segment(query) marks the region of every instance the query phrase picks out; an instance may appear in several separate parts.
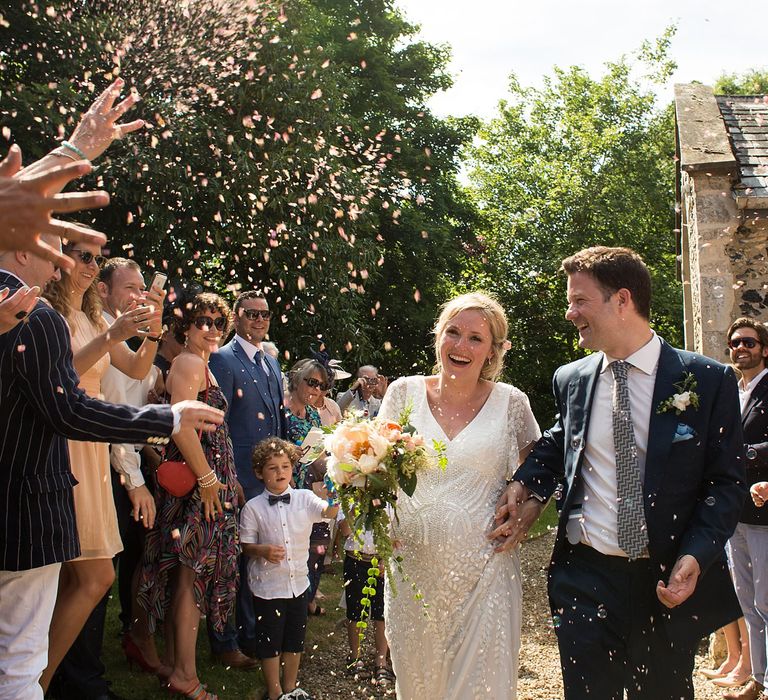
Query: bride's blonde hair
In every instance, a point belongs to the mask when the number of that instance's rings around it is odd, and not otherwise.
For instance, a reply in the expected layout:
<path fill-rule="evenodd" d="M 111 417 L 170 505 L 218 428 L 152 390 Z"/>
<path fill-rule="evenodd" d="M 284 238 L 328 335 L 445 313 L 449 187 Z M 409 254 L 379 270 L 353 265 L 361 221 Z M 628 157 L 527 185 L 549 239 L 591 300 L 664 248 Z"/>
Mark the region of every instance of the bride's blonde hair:
<path fill-rule="evenodd" d="M 440 345 L 444 331 L 449 322 L 461 312 L 469 310 L 479 311 L 484 316 L 492 336 L 492 350 L 493 354 L 489 362 L 485 362 L 479 378 L 491 381 L 497 381 L 502 374 L 504 355 L 509 346 L 507 338 L 509 328 L 506 315 L 501 305 L 495 297 L 485 291 L 474 291 L 450 299 L 441 308 L 441 312 L 433 330 L 435 341 L 434 345 L 436 358 L 435 373 L 439 373 L 442 369 L 440 357 Z"/>

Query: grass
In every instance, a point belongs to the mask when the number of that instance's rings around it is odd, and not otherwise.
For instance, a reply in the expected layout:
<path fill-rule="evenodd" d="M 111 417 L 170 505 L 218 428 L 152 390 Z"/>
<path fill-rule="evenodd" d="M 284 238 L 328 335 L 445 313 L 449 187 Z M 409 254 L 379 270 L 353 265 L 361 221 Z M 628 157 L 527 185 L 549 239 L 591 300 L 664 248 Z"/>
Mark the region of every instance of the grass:
<path fill-rule="evenodd" d="M 155 676 L 142 672 L 136 668 L 130 672 L 120 645 L 119 633 L 121 624 L 118 618 L 119 606 L 116 585 L 112 592 L 108 609 L 102 658 L 107 669 L 106 677 L 112 682 L 111 688 L 118 696 L 139 700 L 168 699 L 168 694 L 160 685 Z M 197 644 L 197 668 L 199 677 L 212 693 L 217 693 L 222 700 L 260 700 L 265 690 L 260 670 L 228 670 L 211 661 L 205 621 L 202 621 Z M 323 601 L 327 614 L 321 617 L 309 617 L 305 655 L 310 655 L 317 650 L 325 651 L 341 643 L 346 650 L 346 635 L 343 628 L 337 624 L 344 614 L 337 606 L 341 593 L 341 563 L 327 569 L 337 575 L 324 574 L 320 585 L 327 598 Z"/>

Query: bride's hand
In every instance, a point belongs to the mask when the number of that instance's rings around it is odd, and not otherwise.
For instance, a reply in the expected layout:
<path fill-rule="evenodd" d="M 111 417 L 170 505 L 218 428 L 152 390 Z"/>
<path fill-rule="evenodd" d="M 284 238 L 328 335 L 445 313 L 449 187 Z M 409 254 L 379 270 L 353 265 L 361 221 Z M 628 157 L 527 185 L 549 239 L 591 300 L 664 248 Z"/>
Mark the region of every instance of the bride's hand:
<path fill-rule="evenodd" d="M 497 503 L 494 521 L 496 528 L 486 536 L 492 541 L 501 541 L 494 551 L 499 553 L 507 551 L 515 547 L 527 537 L 528 530 L 538 517 L 543 509 L 543 505 L 539 500 L 532 498 L 530 490 L 522 482 L 513 481 L 502 495 Z"/>

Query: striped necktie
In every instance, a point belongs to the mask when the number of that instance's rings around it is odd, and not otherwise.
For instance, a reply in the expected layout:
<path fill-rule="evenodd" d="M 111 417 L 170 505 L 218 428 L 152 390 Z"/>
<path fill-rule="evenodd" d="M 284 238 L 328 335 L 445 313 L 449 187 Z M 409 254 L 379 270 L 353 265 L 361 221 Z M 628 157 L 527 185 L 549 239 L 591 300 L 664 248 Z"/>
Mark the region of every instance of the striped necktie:
<path fill-rule="evenodd" d="M 630 365 L 624 361 L 613 361 L 611 365 L 614 381 L 612 408 L 613 437 L 615 450 L 618 506 L 617 519 L 618 546 L 632 559 L 637 559 L 642 555 L 648 544 L 647 528 L 644 514 L 642 485 L 640 479 L 637 449 L 632 421 L 628 384 L 628 372 Z"/>

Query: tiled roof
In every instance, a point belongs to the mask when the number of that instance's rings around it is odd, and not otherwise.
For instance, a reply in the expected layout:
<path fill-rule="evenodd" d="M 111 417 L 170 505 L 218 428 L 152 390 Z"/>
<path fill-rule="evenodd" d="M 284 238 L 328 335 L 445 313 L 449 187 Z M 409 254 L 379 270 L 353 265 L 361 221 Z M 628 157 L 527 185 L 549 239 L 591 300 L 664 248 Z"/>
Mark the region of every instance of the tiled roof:
<path fill-rule="evenodd" d="M 717 96 L 716 99 L 728 132 L 733 152 L 738 162 L 740 177 L 740 182 L 733 186 L 739 208 L 765 208 L 768 201 L 768 96 Z"/>

